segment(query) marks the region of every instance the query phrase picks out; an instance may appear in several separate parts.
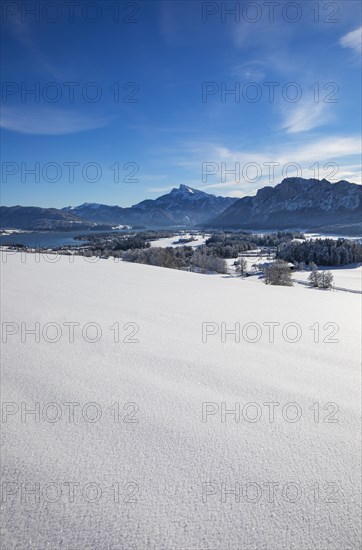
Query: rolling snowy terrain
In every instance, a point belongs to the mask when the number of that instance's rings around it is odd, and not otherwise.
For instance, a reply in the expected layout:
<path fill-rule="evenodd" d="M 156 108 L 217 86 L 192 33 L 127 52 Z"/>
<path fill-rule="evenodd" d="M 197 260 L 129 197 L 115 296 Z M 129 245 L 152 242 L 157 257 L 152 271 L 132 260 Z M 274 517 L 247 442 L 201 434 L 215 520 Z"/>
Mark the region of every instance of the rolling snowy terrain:
<path fill-rule="evenodd" d="M 224 275 L 209 276 L 121 262 L 65 256 L 58 258 L 6 252 L 1 254 L 3 342 L 2 349 L 3 451 L 2 548 L 7 550 L 25 548 L 43 549 L 216 550 L 313 550 L 354 550 L 360 547 L 360 448 L 360 295 L 316 290 L 300 285 L 292 287 L 272 287 Z M 235 328 L 240 341 L 224 331 Z M 26 333 L 27 329 L 39 330 L 39 334 Z M 240 411 L 240 419 L 231 410 Z"/>

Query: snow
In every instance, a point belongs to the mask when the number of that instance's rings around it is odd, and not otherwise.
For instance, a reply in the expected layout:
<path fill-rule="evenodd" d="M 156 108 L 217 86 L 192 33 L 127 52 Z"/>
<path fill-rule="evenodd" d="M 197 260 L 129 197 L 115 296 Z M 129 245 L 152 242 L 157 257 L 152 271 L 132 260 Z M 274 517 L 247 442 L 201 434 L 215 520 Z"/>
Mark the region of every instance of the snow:
<path fill-rule="evenodd" d="M 305 237 L 309 240 L 324 239 L 329 239 L 333 240 L 344 239 L 355 241 L 361 241 L 361 237 L 350 235 L 352 236 L 340 235 L 333 234 L 315 233 L 304 233 Z M 303 242 L 303 239 L 299 241 Z M 298 239 L 293 239 L 296 240 Z"/>
<path fill-rule="evenodd" d="M 1 229 L 0 231 L 0 235 L 6 235 L 19 234 L 27 232 L 25 230 L 17 229 Z"/>
<path fill-rule="evenodd" d="M 362 265 L 354 266 L 334 267 L 326 266 L 328 267 L 319 267 L 318 270 L 321 271 L 325 270 L 327 271 L 331 271 L 334 279 L 333 283 L 335 287 L 344 288 L 348 290 L 355 290 L 362 291 Z M 307 281 L 311 271 L 298 271 L 293 274 L 293 278 L 297 281 Z"/>
<path fill-rule="evenodd" d="M 271 263 L 275 261 L 275 257 L 273 254 L 269 255 L 262 253 L 260 249 L 255 249 L 249 254 L 244 252 L 238 257 L 245 259 L 247 263 L 246 271 L 250 275 L 256 275 L 259 277 L 260 273 L 256 273 L 256 272 L 253 266 L 255 265 L 258 266 L 267 263 Z M 228 267 L 228 272 L 231 274 L 236 274 L 234 263 L 239 259 L 237 258 L 233 258 L 229 259 L 225 259 Z"/>
<path fill-rule="evenodd" d="M 335 287 L 352 291 L 358 291 L 362 292 L 362 266 L 358 264 L 353 264 L 341 267 L 321 266 L 317 267 L 319 271 L 331 271 L 334 279 L 333 284 Z M 248 282 L 257 281 L 263 283 L 263 280 L 259 278 L 260 273 L 256 272 L 252 266 L 255 265 L 259 265 L 275 261 L 274 256 L 258 255 L 258 251 L 253 251 L 254 254 L 247 255 L 243 252 L 242 256 L 247 262 L 247 266 L 246 270 L 251 277 Z M 293 271 L 292 276 L 293 281 L 298 282 L 306 283 L 310 274 L 310 271 Z M 238 258 L 226 259 L 229 274 L 237 275 L 236 274 L 234 263 Z M 293 267 L 293 263 L 287 262 L 290 267 Z"/>
<path fill-rule="evenodd" d="M 169 238 L 161 238 L 151 242 L 151 247 L 158 247 L 163 248 L 170 247 L 174 248 L 180 246 L 189 246 L 195 248 L 205 243 L 210 236 L 211 235 L 199 235 L 183 234 L 179 234 Z M 187 243 L 173 244 L 181 238 L 189 238 L 193 236 L 196 239 Z"/>
<path fill-rule="evenodd" d="M 228 276 L 208 276 L 110 260 L 88 261 L 80 257 L 61 257 L 57 263 L 29 254 L 2 253 L 2 321 L 18 323 L 19 331 L 2 344 L 2 402 L 24 403 L 28 408 L 53 402 L 60 405 L 64 415 L 54 424 L 41 417 L 37 424 L 31 415 L 21 422 L 20 412 L 8 417 L 2 427 L 4 446 L 2 456 L 3 481 L 20 485 L 4 485 L 10 494 L 2 505 L 3 523 L 2 548 L 102 550 L 166 550 L 359 549 L 360 415 L 360 297 L 354 294 L 318 291 L 299 285 L 292 287 L 271 287 Z M 229 329 L 235 324 L 279 322 L 272 344 L 264 330 L 260 342 L 252 343 L 242 336 L 238 344 L 231 335 L 223 344 L 220 335 L 222 321 Z M 51 343 L 41 335 L 38 344 L 31 335 L 22 344 L 20 322 L 31 328 L 38 321 L 42 328 L 51 321 L 65 328 L 64 322 L 80 322 L 71 344 L 64 329 L 58 342 Z M 224 402 L 228 410 L 254 401 L 264 412 L 257 423 L 228 416 L 223 423 L 219 412 L 202 419 L 202 402 L 215 403 L 214 412 Z M 138 404 L 138 423 L 114 422 L 109 408 L 119 402 L 122 415 L 125 403 Z M 300 323 L 302 338 L 294 344 L 281 337 L 281 327 L 290 322 Z M 89 402 L 99 403 L 103 417 L 92 424 L 78 412 Z M 93 344 L 81 337 L 81 328 L 92 322 L 102 327 L 102 337 Z M 303 414 L 297 423 L 285 421 L 280 410 L 291 401 L 299 405 Z M 41 488 L 39 504 L 31 494 L 22 503 L 20 484 L 26 482 L 28 490 L 37 482 Z M 138 323 L 137 343 L 123 343 L 125 323 Z M 221 489 L 235 490 L 235 483 L 249 484 L 250 493 L 241 493 L 239 503 L 231 493 L 221 499 Z M 47 482 L 63 489 L 60 502 L 50 502 L 44 489 Z M 202 322 L 218 323 L 219 332 L 202 343 Z M 332 331 L 323 329 L 326 323 L 338 323 L 337 344 L 321 341 Z M 98 483 L 103 493 L 97 502 L 88 502 L 93 496 L 85 491 L 89 482 Z M 330 402 L 339 404 L 338 423 L 325 423 Z M 78 402 L 74 423 L 70 422 L 64 402 Z M 265 402 L 278 402 L 274 422 L 269 421 Z M 116 343 L 110 326 L 120 322 L 122 342 Z M 310 326 L 320 322 L 320 341 L 315 344 Z M 78 482 L 73 502 L 65 488 L 68 482 Z M 302 494 L 293 502 L 294 493 L 285 490 L 292 481 Z M 119 503 L 113 502 L 111 486 L 119 483 Z M 262 489 L 261 499 L 251 503 L 254 486 Z M 274 498 L 268 499 L 267 487 L 278 482 Z M 320 421 L 313 421 L 317 401 L 320 408 Z M 134 493 L 138 502 L 127 502 L 129 494 Z M 336 502 L 330 496 L 337 487 Z"/>

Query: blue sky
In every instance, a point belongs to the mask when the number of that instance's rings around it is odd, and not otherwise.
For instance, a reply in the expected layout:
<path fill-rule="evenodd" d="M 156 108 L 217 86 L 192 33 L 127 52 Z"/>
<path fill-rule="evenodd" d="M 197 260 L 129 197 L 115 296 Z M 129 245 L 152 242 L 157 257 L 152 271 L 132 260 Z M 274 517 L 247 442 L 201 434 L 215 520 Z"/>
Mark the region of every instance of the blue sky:
<path fill-rule="evenodd" d="M 2 14 L 2 65 L 3 69 L 1 129 L 2 141 L 2 203 L 59 207 L 91 202 L 128 206 L 146 198 L 155 198 L 182 183 L 217 194 L 239 197 L 252 194 L 265 185 L 275 185 L 286 175 L 318 176 L 335 181 L 343 179 L 360 183 L 361 4 L 358 0 L 327 2 L 278 2 L 272 15 L 270 2 L 219 2 L 179 1 L 96 2 L 80 1 L 74 4 L 73 17 L 66 2 L 7 2 Z M 27 12 L 34 4 L 40 11 L 36 14 Z"/>

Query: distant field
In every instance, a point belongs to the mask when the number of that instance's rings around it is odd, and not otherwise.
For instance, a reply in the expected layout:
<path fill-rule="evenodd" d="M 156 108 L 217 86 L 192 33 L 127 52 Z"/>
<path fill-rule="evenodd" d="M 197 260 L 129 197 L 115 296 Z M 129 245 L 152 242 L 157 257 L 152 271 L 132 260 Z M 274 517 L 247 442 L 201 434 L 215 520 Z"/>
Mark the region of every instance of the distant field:
<path fill-rule="evenodd" d="M 196 239 L 195 241 L 191 241 L 187 243 L 173 244 L 173 243 L 181 238 L 189 238 L 193 235 L 189 234 L 181 234 L 170 238 L 162 238 L 151 242 L 151 247 L 159 247 L 163 248 L 170 247 L 185 246 L 195 247 L 199 246 L 205 243 L 209 235 L 201 236 L 203 235 L 194 235 Z"/>

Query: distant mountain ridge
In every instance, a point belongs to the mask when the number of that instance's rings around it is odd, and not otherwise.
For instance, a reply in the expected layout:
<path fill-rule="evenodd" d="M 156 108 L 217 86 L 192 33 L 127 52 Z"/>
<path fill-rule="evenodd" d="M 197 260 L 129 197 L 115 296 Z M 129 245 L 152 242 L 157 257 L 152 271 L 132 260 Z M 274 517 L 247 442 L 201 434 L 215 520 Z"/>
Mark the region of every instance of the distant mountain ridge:
<path fill-rule="evenodd" d="M 330 233 L 335 230 L 347 232 L 352 228 L 355 235 L 362 227 L 362 186 L 343 180 L 333 184 L 326 180 L 295 178 L 287 178 L 274 187 L 269 186 L 259 189 L 255 196 L 244 197 L 240 199 L 228 197 L 217 196 L 183 185 L 155 199 L 148 199 L 126 208 L 95 203 L 85 203 L 76 207 L 69 206 L 62 209 L 17 206 L 0 208 L 0 227 L 8 229 L 53 230 L 103 228 L 119 225 L 144 226 L 149 228 L 194 227 L 205 227 L 219 229 L 257 229 L 274 230 L 290 228 L 306 230 L 314 230 L 326 228 Z"/>
<path fill-rule="evenodd" d="M 343 180 L 333 184 L 327 180 L 306 179 L 296 178 L 286 178 L 279 184 L 274 187 L 268 186 L 258 190 L 255 196 L 244 197 L 238 200 L 218 216 L 208 221 L 208 226 L 215 228 L 244 229 L 271 229 L 298 228 L 313 229 L 327 227 L 353 225 L 362 223 L 362 186 Z"/>
<path fill-rule="evenodd" d="M 155 199 L 147 199 L 128 208 L 86 203 L 76 207 L 66 207 L 63 211 L 72 213 L 81 218 L 98 223 L 106 223 L 114 225 L 144 225 L 149 227 L 192 226 L 201 224 L 210 218 L 218 215 L 238 199 L 227 197 L 216 196 L 181 184 L 178 188 L 173 188 L 170 192 Z"/>
<path fill-rule="evenodd" d="M 216 196 L 181 184 L 178 188 L 174 188 L 170 192 L 155 199 L 148 199 L 127 208 L 94 203 L 85 203 L 76 207 L 69 206 L 62 209 L 17 206 L 0 208 L 0 228 L 39 230 L 81 229 L 95 227 L 99 225 L 113 226 L 118 225 L 143 225 L 149 227 L 168 227 L 181 226 L 190 227 L 202 224 L 207 220 L 219 214 L 238 199 L 235 198 Z"/>
<path fill-rule="evenodd" d="M 39 230 L 51 230 L 88 229 L 95 225 L 69 212 L 65 212 L 55 208 L 44 208 L 31 206 L 27 207 L 18 205 L 10 207 L 0 206 L 0 228 L 6 229 Z"/>

